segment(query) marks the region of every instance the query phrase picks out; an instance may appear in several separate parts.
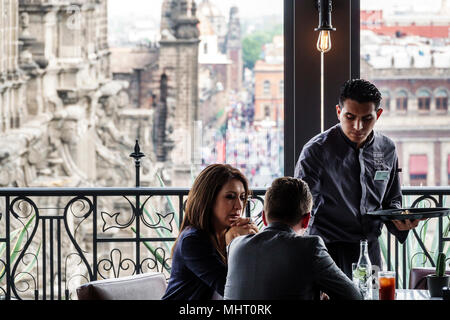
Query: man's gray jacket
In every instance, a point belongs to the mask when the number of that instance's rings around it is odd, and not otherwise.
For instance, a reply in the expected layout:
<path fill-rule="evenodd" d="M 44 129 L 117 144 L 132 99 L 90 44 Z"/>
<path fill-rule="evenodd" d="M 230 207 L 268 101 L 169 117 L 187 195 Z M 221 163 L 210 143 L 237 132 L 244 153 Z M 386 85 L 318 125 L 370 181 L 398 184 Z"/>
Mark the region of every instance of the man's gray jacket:
<path fill-rule="evenodd" d="M 328 253 L 321 238 L 317 236 L 299 236 L 286 224 L 277 222 L 271 224 L 259 233 L 235 238 L 228 247 L 228 269 L 224 295 L 224 299 L 231 300 L 269 300 L 292 299 L 312 300 L 317 298 L 319 290 L 327 293 L 331 299 L 362 299 L 359 291 L 349 278 L 338 268 Z"/>

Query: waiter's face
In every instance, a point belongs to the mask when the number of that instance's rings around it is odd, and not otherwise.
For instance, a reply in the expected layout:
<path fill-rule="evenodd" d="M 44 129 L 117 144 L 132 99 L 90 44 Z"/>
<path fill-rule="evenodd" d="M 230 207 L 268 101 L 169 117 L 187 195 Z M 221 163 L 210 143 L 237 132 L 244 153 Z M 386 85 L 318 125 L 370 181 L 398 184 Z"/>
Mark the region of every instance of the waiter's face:
<path fill-rule="evenodd" d="M 372 131 L 375 124 L 384 109 L 379 108 L 376 112 L 375 108 L 375 104 L 371 102 L 360 103 L 351 99 L 346 99 L 343 104 L 342 110 L 338 104 L 336 107 L 337 115 L 344 133 L 352 142 L 356 143 L 358 148 L 364 143 Z"/>

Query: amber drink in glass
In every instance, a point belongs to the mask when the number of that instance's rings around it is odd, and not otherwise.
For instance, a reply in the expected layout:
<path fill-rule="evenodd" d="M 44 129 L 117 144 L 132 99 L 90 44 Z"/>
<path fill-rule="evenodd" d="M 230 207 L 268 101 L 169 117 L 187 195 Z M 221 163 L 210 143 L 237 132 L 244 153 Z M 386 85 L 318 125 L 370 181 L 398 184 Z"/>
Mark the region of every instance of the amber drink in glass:
<path fill-rule="evenodd" d="M 395 271 L 380 271 L 378 276 L 379 282 L 379 300 L 395 300 Z"/>

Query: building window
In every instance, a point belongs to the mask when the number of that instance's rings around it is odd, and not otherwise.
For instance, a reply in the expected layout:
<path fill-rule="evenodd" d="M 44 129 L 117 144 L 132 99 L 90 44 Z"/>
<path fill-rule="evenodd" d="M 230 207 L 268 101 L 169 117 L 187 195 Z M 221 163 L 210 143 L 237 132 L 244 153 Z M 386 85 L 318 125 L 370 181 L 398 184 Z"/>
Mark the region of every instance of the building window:
<path fill-rule="evenodd" d="M 446 91 L 442 89 L 436 93 L 435 98 L 436 106 L 436 110 L 441 111 L 447 111 L 448 109 L 448 96 Z"/>
<path fill-rule="evenodd" d="M 407 111 L 408 103 L 408 96 L 406 91 L 402 90 L 397 94 L 396 103 L 396 107 L 397 111 Z"/>
<path fill-rule="evenodd" d="M 383 105 L 383 109 L 387 111 L 391 110 L 390 109 L 390 98 L 388 97 L 384 99 Z"/>
<path fill-rule="evenodd" d="M 284 96 L 284 80 L 281 80 L 279 83 L 279 94 L 280 96 Z"/>
<path fill-rule="evenodd" d="M 418 110 L 421 111 L 429 111 L 430 109 L 431 94 L 426 90 L 420 90 L 417 95 L 418 97 Z"/>
<path fill-rule="evenodd" d="M 389 111 L 390 109 L 390 101 L 391 101 L 389 92 L 385 91 L 380 92 L 382 93 L 381 108 L 386 111 Z"/>
<path fill-rule="evenodd" d="M 263 91 L 264 95 L 270 95 L 271 84 L 269 80 L 265 80 L 264 83 L 263 87 Z"/>
<path fill-rule="evenodd" d="M 409 159 L 409 166 L 410 184 L 413 186 L 419 186 L 426 185 L 427 183 L 428 162 L 427 155 L 420 154 L 422 155 L 411 155 Z"/>
<path fill-rule="evenodd" d="M 447 164 L 444 157 L 450 152 L 440 154 L 446 148 L 442 141 L 443 134 L 436 131 L 438 126 L 444 126 L 450 113 L 448 108 L 450 93 L 450 74 L 447 70 L 449 60 L 442 49 L 448 38 L 448 23 L 439 27 L 435 20 L 445 11 L 445 6 L 435 5 L 428 1 L 422 8 L 407 6 L 405 0 L 376 1 L 370 0 L 355 1 L 360 5 L 360 23 L 359 74 L 356 75 L 373 83 L 379 88 L 383 98 L 381 106 L 387 109 L 385 104 L 390 103 L 390 111 L 381 116 L 379 129 L 392 139 L 396 145 L 400 146 L 407 157 L 402 160 L 405 166 L 403 177 L 405 182 L 414 185 L 438 184 L 446 183 Z M 428 165 L 430 175 L 426 172 L 408 172 L 409 153 L 426 153 L 430 157 Z M 380 12 L 378 25 L 371 25 L 373 10 Z M 389 103 L 385 93 L 391 93 Z M 441 28 L 438 35 L 435 28 Z M 434 9 L 436 14 L 428 14 Z M 421 16 L 420 22 L 416 17 Z M 414 158 L 410 161 L 418 161 Z"/>
<path fill-rule="evenodd" d="M 270 118 L 271 114 L 270 107 L 269 105 L 265 105 L 264 108 L 265 119 L 266 118 Z"/>

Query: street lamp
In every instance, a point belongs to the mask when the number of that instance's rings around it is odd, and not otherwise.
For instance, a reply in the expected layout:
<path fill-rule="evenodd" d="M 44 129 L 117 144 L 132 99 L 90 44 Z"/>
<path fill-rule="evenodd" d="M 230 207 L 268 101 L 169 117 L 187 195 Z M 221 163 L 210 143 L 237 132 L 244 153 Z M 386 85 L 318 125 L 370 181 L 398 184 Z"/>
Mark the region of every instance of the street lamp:
<path fill-rule="evenodd" d="M 317 48 L 320 53 L 321 51 L 321 132 L 325 131 L 324 130 L 324 53 L 325 53 L 331 50 L 331 31 L 335 31 L 336 29 L 332 27 L 331 20 L 332 0 L 317 0 L 317 5 L 319 13 L 319 24 L 315 31 L 320 31 L 317 43 Z"/>

